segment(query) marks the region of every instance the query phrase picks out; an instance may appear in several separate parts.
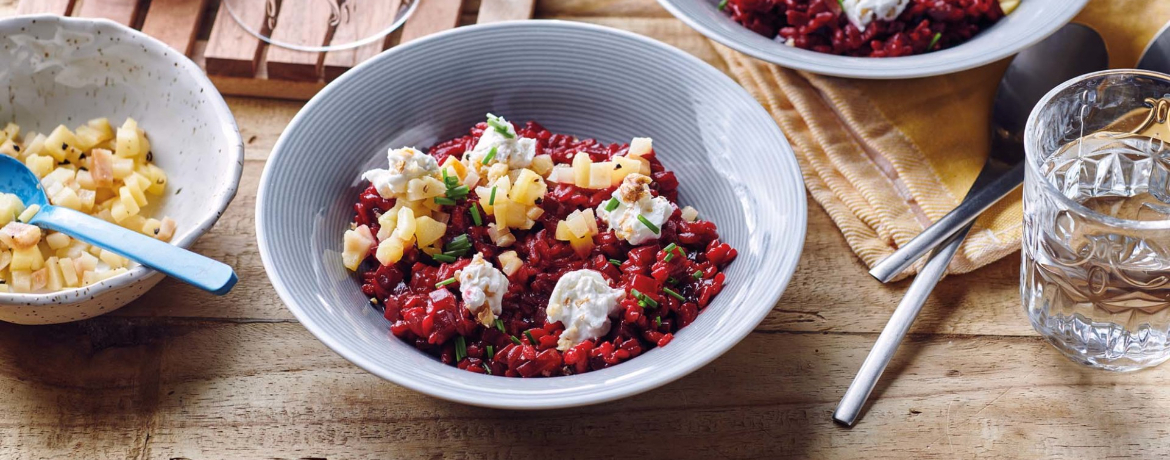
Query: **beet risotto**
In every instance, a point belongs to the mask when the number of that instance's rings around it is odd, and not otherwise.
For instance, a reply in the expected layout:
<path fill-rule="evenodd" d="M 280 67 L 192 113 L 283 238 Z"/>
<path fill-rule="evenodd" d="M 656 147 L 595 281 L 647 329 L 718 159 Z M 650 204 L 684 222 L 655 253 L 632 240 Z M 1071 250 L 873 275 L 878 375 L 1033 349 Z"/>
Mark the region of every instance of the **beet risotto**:
<path fill-rule="evenodd" d="M 721 0 L 719 8 L 730 15 L 733 20 L 756 32 L 791 46 L 830 54 L 865 57 L 893 57 L 925 53 L 959 45 L 995 23 L 1016 8 L 1021 0 Z"/>
<path fill-rule="evenodd" d="M 511 377 L 570 376 L 615 365 L 670 342 L 675 332 L 691 323 L 722 289 L 726 276 L 720 271 L 736 257 L 736 250 L 720 241 L 715 224 L 698 219 L 698 210 L 676 205 L 678 179 L 659 162 L 650 138 L 636 138 L 629 144 L 608 144 L 552 133 L 533 121 L 521 128 L 489 113 L 486 122 L 477 124 L 467 135 L 441 143 L 424 152 L 411 148 L 392 149 L 388 154 L 389 168 L 367 171 L 362 177 L 371 184 L 358 198 L 353 225 L 344 235 L 343 263 L 361 276 L 363 292 L 391 323 L 390 332 L 444 362 L 472 372 Z"/>

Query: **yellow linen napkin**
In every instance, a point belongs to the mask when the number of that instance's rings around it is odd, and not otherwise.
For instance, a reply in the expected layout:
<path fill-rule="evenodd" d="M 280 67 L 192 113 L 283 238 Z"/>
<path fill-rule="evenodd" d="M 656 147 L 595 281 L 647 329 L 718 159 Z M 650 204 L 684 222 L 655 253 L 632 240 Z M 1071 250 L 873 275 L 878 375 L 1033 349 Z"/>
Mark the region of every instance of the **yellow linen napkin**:
<path fill-rule="evenodd" d="M 869 267 L 874 265 L 959 204 L 973 182 L 989 152 L 989 119 L 992 101 L 1007 60 L 956 74 L 909 80 L 856 80 L 816 75 L 768 64 L 715 44 L 735 78 L 767 108 L 785 133 L 796 152 L 810 195 L 821 204 L 842 232 L 850 247 Z M 1133 67 L 1147 43 L 1170 17 L 1170 0 L 1092 0 L 1075 20 L 1094 28 L 1105 38 L 1113 67 Z M 950 273 L 966 273 L 1019 250 L 1022 224 L 1021 195 L 1019 190 L 980 216 L 949 268 Z M 917 272 L 922 261 L 898 278 Z"/>

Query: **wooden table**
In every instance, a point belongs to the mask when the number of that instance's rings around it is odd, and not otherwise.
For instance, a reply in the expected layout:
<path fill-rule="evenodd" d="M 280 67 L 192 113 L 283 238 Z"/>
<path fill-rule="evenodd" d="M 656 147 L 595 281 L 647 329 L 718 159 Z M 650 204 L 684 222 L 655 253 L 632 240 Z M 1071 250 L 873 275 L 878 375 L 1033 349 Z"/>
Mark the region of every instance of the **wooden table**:
<path fill-rule="evenodd" d="M 850 430 L 833 424 L 829 416 L 907 284 L 884 286 L 870 278 L 822 209 L 810 200 L 808 233 L 803 258 L 785 296 L 754 333 L 716 362 L 664 388 L 616 402 L 568 410 L 525 412 L 473 408 L 424 396 L 371 376 L 327 349 L 291 316 L 268 283 L 254 239 L 254 205 L 259 177 L 274 142 L 301 104 L 270 100 L 229 98 L 248 147 L 240 193 L 218 224 L 194 249 L 234 266 L 242 281 L 228 297 L 215 298 L 168 280 L 129 306 L 103 317 L 71 324 L 37 327 L 0 325 L 0 458 L 240 458 L 368 458 L 469 457 L 473 458 L 832 457 L 909 458 L 1034 457 L 1092 458 L 1152 456 L 1170 450 L 1170 366 L 1129 375 L 1087 371 L 1065 360 L 1032 332 L 1018 299 L 1018 255 L 970 274 L 943 280 L 885 375 L 862 422 Z M 651 0 L 550 0 L 538 2 L 537 17 L 579 20 L 619 27 L 660 39 L 723 67 L 710 44 Z M 0 0 L 0 14 L 13 12 L 13 0 Z"/>

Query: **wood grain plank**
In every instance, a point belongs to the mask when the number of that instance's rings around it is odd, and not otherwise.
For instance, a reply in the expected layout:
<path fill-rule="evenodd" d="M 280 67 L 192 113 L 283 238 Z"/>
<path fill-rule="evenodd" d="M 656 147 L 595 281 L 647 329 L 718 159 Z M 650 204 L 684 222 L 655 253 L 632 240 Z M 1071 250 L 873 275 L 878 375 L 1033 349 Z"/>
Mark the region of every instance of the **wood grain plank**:
<path fill-rule="evenodd" d="M 536 4 L 536 0 L 482 0 L 479 7 L 479 11 L 477 19 L 477 23 L 481 24 L 504 21 L 530 19 L 534 12 Z"/>
<path fill-rule="evenodd" d="M 20 0 L 14 13 L 18 15 L 41 14 L 55 14 L 65 16 L 70 15 L 75 4 L 75 0 Z"/>
<path fill-rule="evenodd" d="M 0 387 L 11 410 L 0 412 L 0 444 L 22 446 L 31 459 L 66 450 L 67 446 L 43 441 L 68 434 L 92 440 L 96 452 L 134 443 L 152 458 L 385 458 L 387 451 L 403 458 L 431 457 L 437 451 L 456 458 L 793 458 L 955 459 L 976 453 L 985 458 L 1151 458 L 1163 451 L 1170 415 L 1170 367 L 1131 374 L 1099 373 L 1068 363 L 1039 338 L 912 337 L 887 372 L 899 378 L 884 382 L 863 424 L 848 430 L 832 424 L 829 415 L 873 337 L 812 334 L 755 334 L 708 366 L 665 387 L 630 398 L 590 407 L 534 412 L 491 410 L 440 401 L 382 381 L 337 356 L 298 324 L 289 322 L 200 324 L 151 319 L 126 323 L 106 317 L 71 325 L 26 328 L 0 324 L 0 374 Z"/>
<path fill-rule="evenodd" d="M 463 0 L 418 0 L 421 2 L 411 17 L 406 22 L 403 27 L 400 43 L 405 43 L 417 38 L 454 28 L 459 22 L 463 7 Z"/>
<path fill-rule="evenodd" d="M 209 74 L 242 77 L 252 77 L 256 75 L 259 63 L 264 54 L 266 44 L 242 28 L 232 16 L 227 7 L 221 5 L 213 22 L 209 38 L 202 56 L 205 61 L 204 68 Z M 264 2 L 252 1 L 237 3 L 235 12 L 243 23 L 248 24 L 250 28 L 265 33 L 270 29 L 266 16 Z"/>
<path fill-rule="evenodd" d="M 332 45 L 352 42 L 359 39 L 371 36 L 387 28 L 393 21 L 402 4 L 401 0 L 359 0 L 347 2 L 350 20 L 339 24 L 331 40 Z M 324 64 L 324 79 L 330 81 L 354 66 L 376 55 L 388 47 L 389 35 L 373 43 L 353 49 L 326 53 Z"/>
<path fill-rule="evenodd" d="M 131 26 L 135 25 L 138 18 L 140 3 L 136 0 L 83 0 L 76 16 L 92 18 L 102 18 L 109 19 L 124 25 Z"/>
<path fill-rule="evenodd" d="M 209 0 L 151 0 L 141 31 L 163 42 L 182 53 L 189 56 L 193 50 L 197 33 L 200 29 L 204 10 Z"/>
<path fill-rule="evenodd" d="M 331 13 L 330 2 L 320 1 L 298 2 L 295 7 L 282 7 L 271 36 L 274 41 L 319 46 L 326 44 L 332 29 L 330 22 Z M 270 46 L 267 56 L 267 68 L 269 79 L 280 80 L 318 81 L 321 77 L 321 62 L 324 53 L 298 51 L 276 46 Z"/>

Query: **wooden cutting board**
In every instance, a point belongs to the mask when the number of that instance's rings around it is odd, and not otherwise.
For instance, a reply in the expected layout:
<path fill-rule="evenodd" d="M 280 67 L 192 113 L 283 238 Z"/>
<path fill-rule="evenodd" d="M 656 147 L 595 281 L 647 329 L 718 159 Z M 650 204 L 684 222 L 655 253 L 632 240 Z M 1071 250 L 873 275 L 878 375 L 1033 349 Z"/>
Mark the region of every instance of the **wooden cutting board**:
<path fill-rule="evenodd" d="M 323 53 L 296 51 L 267 44 L 242 28 L 219 0 L 151 0 L 147 2 L 132 0 L 19 0 L 17 14 L 52 14 L 106 18 L 143 31 L 188 56 L 203 67 L 222 94 L 302 100 L 309 99 L 326 84 L 347 70 L 389 48 L 410 40 L 460 26 L 465 0 L 412 0 L 418 5 L 401 29 L 388 35 L 385 40 L 354 49 Z M 277 40 L 308 37 L 323 44 L 351 40 L 357 36 L 369 36 L 371 30 L 386 22 L 375 18 L 396 14 L 412 4 L 411 0 L 351 0 L 350 11 L 339 23 L 330 25 L 330 3 L 340 0 L 320 0 L 298 4 L 299 8 L 279 8 L 282 2 L 254 0 L 240 3 L 233 12 L 252 29 L 268 33 Z M 481 23 L 532 18 L 536 0 L 482 0 L 475 23 Z"/>

